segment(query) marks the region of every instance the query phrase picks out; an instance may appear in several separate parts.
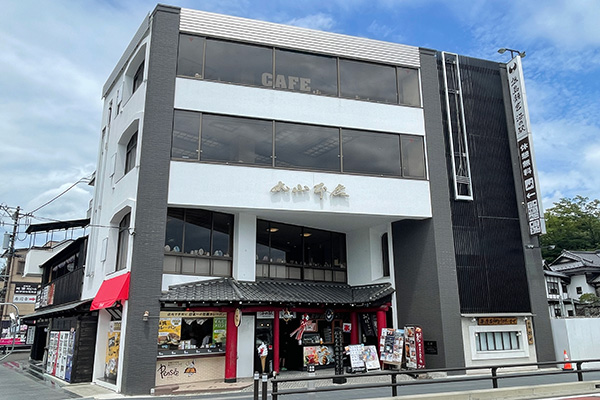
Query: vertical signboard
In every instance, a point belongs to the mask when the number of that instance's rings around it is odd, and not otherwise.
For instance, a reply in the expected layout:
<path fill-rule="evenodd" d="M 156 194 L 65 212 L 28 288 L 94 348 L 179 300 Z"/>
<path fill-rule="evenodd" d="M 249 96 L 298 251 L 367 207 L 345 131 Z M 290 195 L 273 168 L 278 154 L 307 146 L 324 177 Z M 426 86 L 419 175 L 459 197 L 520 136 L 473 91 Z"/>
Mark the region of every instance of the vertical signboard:
<path fill-rule="evenodd" d="M 419 326 L 406 326 L 404 329 L 404 337 L 405 351 L 406 367 L 409 369 L 425 369 L 424 348 L 424 344 L 422 328 Z"/>
<path fill-rule="evenodd" d="M 529 234 L 532 236 L 545 233 L 545 229 L 541 201 L 541 194 L 539 190 L 539 183 L 536 171 L 531 136 L 531 130 L 521 62 L 521 57 L 518 55 L 507 64 L 507 72 L 512 109 L 518 149 L 520 170 L 524 186 L 524 193 L 529 229 Z"/>

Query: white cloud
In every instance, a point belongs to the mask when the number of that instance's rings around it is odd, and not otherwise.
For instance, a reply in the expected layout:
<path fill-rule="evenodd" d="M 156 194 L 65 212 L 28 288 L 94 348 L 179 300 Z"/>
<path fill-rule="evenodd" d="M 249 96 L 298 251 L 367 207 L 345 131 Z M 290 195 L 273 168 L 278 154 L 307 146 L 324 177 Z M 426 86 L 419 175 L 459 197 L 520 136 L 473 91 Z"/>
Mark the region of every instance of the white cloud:
<path fill-rule="evenodd" d="M 388 37 L 397 30 L 388 26 L 384 24 L 379 24 L 377 21 L 373 20 L 367 29 L 368 32 L 372 34 L 376 38 L 383 39 Z"/>
<path fill-rule="evenodd" d="M 286 24 L 306 28 L 327 31 L 329 31 L 333 29 L 335 25 L 334 19 L 330 16 L 323 13 L 316 13 L 318 14 L 309 15 L 299 18 L 294 18 L 284 23 Z"/>

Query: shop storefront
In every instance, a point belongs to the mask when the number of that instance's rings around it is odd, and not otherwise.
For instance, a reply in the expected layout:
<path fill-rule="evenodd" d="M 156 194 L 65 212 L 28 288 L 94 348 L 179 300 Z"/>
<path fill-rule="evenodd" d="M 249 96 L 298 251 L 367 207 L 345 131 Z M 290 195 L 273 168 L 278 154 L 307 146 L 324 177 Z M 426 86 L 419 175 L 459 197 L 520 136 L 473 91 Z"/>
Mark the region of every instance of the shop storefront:
<path fill-rule="evenodd" d="M 225 357 L 227 337 L 227 313 L 216 311 L 164 311 L 160 313 L 159 324 L 156 376 L 156 385 L 178 384 L 209 380 L 225 380 Z"/>
<path fill-rule="evenodd" d="M 376 344 L 381 330 L 386 327 L 392 289 L 390 284 L 365 285 L 358 288 L 338 283 L 293 283 L 278 281 L 239 282 L 229 277 L 174 286 L 163 298 L 159 326 L 156 378 L 156 386 L 211 380 L 235 381 L 239 377 L 249 377 L 255 372 L 270 374 L 287 370 L 304 370 L 310 364 L 320 368 L 333 368 L 341 363 L 343 347 L 352 344 Z M 238 327 L 241 321 L 249 324 L 244 337 L 238 336 Z M 232 298 L 234 292 L 238 297 Z M 322 299 L 315 303 L 314 299 Z"/>

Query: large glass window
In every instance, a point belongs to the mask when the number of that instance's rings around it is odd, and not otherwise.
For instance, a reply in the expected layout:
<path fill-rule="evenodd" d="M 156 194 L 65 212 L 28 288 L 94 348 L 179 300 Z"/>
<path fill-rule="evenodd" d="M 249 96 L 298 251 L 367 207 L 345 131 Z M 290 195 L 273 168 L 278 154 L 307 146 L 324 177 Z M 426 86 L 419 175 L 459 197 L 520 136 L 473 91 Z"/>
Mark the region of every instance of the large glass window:
<path fill-rule="evenodd" d="M 218 213 L 210 211 L 193 209 L 169 208 L 167 214 L 166 236 L 165 245 L 165 251 L 170 252 L 178 252 L 195 255 L 210 256 L 219 256 L 230 257 L 231 242 L 233 229 L 233 215 Z"/>
<path fill-rule="evenodd" d="M 165 247 L 165 255 L 163 269 L 164 273 L 211 276 L 231 276 L 231 264 L 233 225 L 233 215 L 195 209 L 168 208 Z"/>
<path fill-rule="evenodd" d="M 199 143 L 200 121 L 201 113 L 179 110 L 175 110 L 174 115 L 172 146 L 172 157 L 176 158 L 198 160 L 199 150 Z"/>
<path fill-rule="evenodd" d="M 202 118 L 201 147 L 202 145 L 201 161 L 217 161 L 226 163 L 272 165 L 272 122 L 254 119 L 209 115 L 204 114 Z"/>
<path fill-rule="evenodd" d="M 398 85 L 399 103 L 403 105 L 417 106 L 421 105 L 420 99 L 419 78 L 418 70 L 410 68 L 406 68 L 398 67 Z"/>
<path fill-rule="evenodd" d="M 413 136 L 403 135 L 401 138 L 402 166 L 402 176 L 416 178 L 426 178 L 423 138 L 418 136 Z"/>
<path fill-rule="evenodd" d="M 344 129 L 342 130 L 343 146 L 342 150 L 343 156 L 343 171 L 347 172 L 369 174 L 400 176 L 400 146 L 399 135 L 395 134 L 388 134 Z"/>
<path fill-rule="evenodd" d="M 176 75 L 216 81 L 241 84 L 322 95 L 338 96 L 353 99 L 413 106 L 421 106 L 418 69 L 379 64 L 353 60 L 340 59 L 338 68 L 338 57 L 305 53 L 301 52 L 200 37 L 180 33 L 177 71 Z"/>
<path fill-rule="evenodd" d="M 234 164 L 255 165 L 267 167 L 303 169 L 385 176 L 397 176 L 422 179 L 426 178 L 424 147 L 424 139 L 419 136 L 376 132 L 274 121 L 268 121 L 248 118 L 224 116 L 179 110 L 175 110 L 174 117 L 172 147 L 172 159 L 185 159 Z M 199 157 L 199 141 L 201 149 Z"/>
<path fill-rule="evenodd" d="M 311 228 L 269 221 L 257 220 L 257 277 L 263 277 L 319 281 L 346 282 L 346 269 L 346 238 L 344 234 Z"/>
<path fill-rule="evenodd" d="M 276 122 L 275 127 L 276 131 L 275 136 L 276 137 L 275 146 L 276 161 L 275 166 L 282 167 L 302 168 L 333 171 L 340 171 L 339 150 L 339 129 L 332 128 L 280 122 Z"/>
<path fill-rule="evenodd" d="M 263 75 L 263 85 L 275 88 L 317 94 L 330 95 L 337 96 L 337 63 L 335 57 L 320 56 L 291 51 L 281 50 L 275 50 L 275 77 L 269 73 Z"/>
<path fill-rule="evenodd" d="M 193 77 L 198 78 L 202 78 L 204 43 L 205 39 L 201 37 L 183 34 L 181 34 L 179 40 L 178 64 L 177 67 L 177 75 Z"/>
<path fill-rule="evenodd" d="M 396 78 L 396 71 L 394 67 L 364 62 L 340 59 L 339 65 L 340 85 L 340 92 L 341 96 L 346 98 L 357 99 L 396 104 L 398 101 L 397 97 Z"/>
<path fill-rule="evenodd" d="M 273 68 L 272 61 L 272 49 L 270 48 L 217 40 L 207 39 L 206 44 L 205 71 L 205 78 L 211 80 L 225 82 L 246 84 L 256 86 L 262 86 L 263 73 L 272 73 Z"/>

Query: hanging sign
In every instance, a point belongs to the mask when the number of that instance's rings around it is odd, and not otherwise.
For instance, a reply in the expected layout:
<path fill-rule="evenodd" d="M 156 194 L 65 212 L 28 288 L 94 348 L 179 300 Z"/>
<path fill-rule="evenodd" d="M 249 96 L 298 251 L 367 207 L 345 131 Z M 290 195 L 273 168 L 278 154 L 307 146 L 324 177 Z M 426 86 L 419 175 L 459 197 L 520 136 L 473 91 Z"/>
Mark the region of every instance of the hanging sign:
<path fill-rule="evenodd" d="M 531 130 L 524 81 L 524 77 L 521 62 L 521 57 L 517 54 L 507 65 L 507 73 L 509 84 L 510 98 L 511 102 L 519 156 L 519 164 L 524 186 L 524 191 L 526 210 L 529 226 L 529 234 L 532 236 L 545 233 L 545 224 L 542 211 L 541 198 L 539 194 L 539 182 L 535 165 L 531 137 Z"/>

